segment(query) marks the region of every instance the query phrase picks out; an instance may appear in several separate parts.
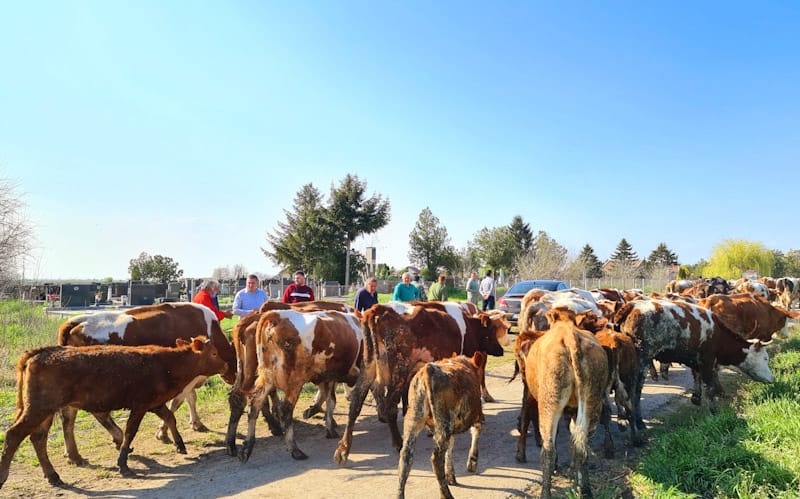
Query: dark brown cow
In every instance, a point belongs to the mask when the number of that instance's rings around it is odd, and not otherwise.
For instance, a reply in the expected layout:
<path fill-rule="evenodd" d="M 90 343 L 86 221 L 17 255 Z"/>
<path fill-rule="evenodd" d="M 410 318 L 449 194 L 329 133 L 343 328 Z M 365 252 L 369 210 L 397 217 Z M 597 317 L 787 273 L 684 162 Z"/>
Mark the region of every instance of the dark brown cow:
<path fill-rule="evenodd" d="M 572 311 L 555 308 L 546 313 L 551 325 L 546 333 L 535 333 L 525 359 L 525 376 L 529 395 L 526 401 L 538 427 L 542 442 L 541 458 L 542 468 L 542 498 L 551 498 L 551 478 L 557 463 L 555 444 L 558 423 L 567 407 L 577 413 L 571 426 L 573 462 L 577 472 L 577 484 L 581 495 L 591 496 L 588 474 L 587 458 L 589 453 L 589 440 L 601 417 L 607 417 L 608 411 L 604 409 L 609 379 L 609 367 L 606 353 L 594 335 L 575 326 L 575 315 Z M 529 419 L 524 417 L 517 446 L 517 460 L 525 462 L 525 448 Z"/>
<path fill-rule="evenodd" d="M 409 393 L 409 409 L 404 418 L 403 444 L 398 465 L 399 484 L 398 497 L 402 499 L 412 463 L 416 439 L 425 425 L 433 434 L 434 448 L 431 457 L 432 467 L 438 482 L 442 498 L 453 498 L 448 485 L 457 485 L 453 463 L 452 452 L 455 434 L 470 430 L 472 439 L 467 462 L 467 470 L 474 473 L 477 469 L 478 450 L 477 445 L 483 422 L 480 380 L 485 369 L 486 355 L 477 351 L 472 358 L 460 356 L 429 363 L 417 372 L 410 382 Z"/>
<path fill-rule="evenodd" d="M 261 314 L 257 327 L 256 338 L 258 366 L 258 375 L 252 391 L 247 397 L 251 408 L 248 417 L 248 434 L 239 453 L 240 458 L 244 463 L 250 458 L 255 442 L 255 427 L 258 413 L 266 397 L 275 389 L 281 389 L 285 395 L 277 408 L 287 447 L 294 459 L 308 458 L 296 445 L 293 430 L 293 411 L 304 384 L 310 382 L 320 385 L 323 393 L 328 397 L 326 415 L 326 437 L 331 438 L 338 436 L 333 427 L 333 410 L 336 402 L 331 396 L 335 382 L 355 383 L 359 373 L 357 365 L 361 343 L 361 330 L 357 318 L 353 315 L 334 311 L 304 312 L 293 310 L 275 310 Z"/>
<path fill-rule="evenodd" d="M 155 346 L 132 347 L 109 345 L 75 348 L 59 346 L 44 347 L 27 351 L 20 357 L 17 367 L 17 412 L 14 422 L 7 431 L 0 460 L 0 487 L 6 481 L 13 456 L 23 439 L 29 435 L 46 479 L 53 485 L 64 485 L 49 460 L 47 449 L 47 436 L 55 413 L 60 407 L 68 406 L 93 412 L 105 412 L 126 408 L 131 409 L 127 422 L 117 462 L 122 476 L 135 476 L 126 464 L 132 443 L 145 412 L 152 412 L 159 416 L 168 427 L 179 452 L 186 453 L 186 448 L 177 429 L 173 413 L 164 404 L 177 395 L 198 376 L 209 376 L 226 371 L 228 364 L 219 356 L 215 346 L 203 337 L 198 337 L 188 345 L 171 348 Z"/>
<path fill-rule="evenodd" d="M 334 461 L 340 465 L 346 464 L 350 451 L 355 420 L 359 415 L 366 395 L 373 383 L 377 383 L 379 392 L 384 392 L 384 396 L 377 401 L 379 414 L 383 415 L 389 425 L 393 446 L 399 450 L 402 444 L 397 423 L 397 405 L 405 396 L 411 376 L 425 363 L 459 354 L 470 356 L 478 351 L 497 356 L 503 355 L 503 345 L 507 344 L 509 324 L 499 315 L 480 314 L 476 317 L 467 316 L 455 302 L 421 303 L 416 305 L 396 303 L 375 306 L 365 312 L 362 320 L 365 348 L 364 366 L 352 391 L 347 426 L 334 455 Z"/>
<path fill-rule="evenodd" d="M 205 306 L 192 303 L 164 303 L 156 305 L 137 307 L 122 311 L 111 311 L 73 317 L 64 322 L 59 328 L 58 345 L 79 346 L 106 344 L 113 344 L 130 346 L 153 345 L 169 347 L 174 346 L 177 339 L 189 340 L 192 336 L 203 335 L 209 337 L 221 358 L 227 362 L 228 367 L 221 376 L 229 384 L 234 381 L 236 372 L 236 355 L 213 312 Z M 174 413 L 185 399 L 190 413 L 190 424 L 196 431 L 208 431 L 197 415 L 195 389 L 203 384 L 207 378 L 203 377 L 187 385 L 183 392 L 179 393 L 171 403 L 170 408 Z M 74 427 L 77 409 L 66 406 L 61 412 L 65 444 L 69 462 L 78 465 L 85 464 L 86 460 L 79 454 L 74 437 Z M 122 440 L 122 432 L 108 413 L 94 412 L 94 416 L 111 434 L 118 448 Z M 156 437 L 167 441 L 165 427 L 162 423 Z"/>
<path fill-rule="evenodd" d="M 633 395 L 635 417 L 640 428 L 644 428 L 639 404 L 645 376 L 651 360 L 655 357 L 662 361 L 679 362 L 698 371 L 709 394 L 709 407 L 715 413 L 717 390 L 714 383 L 715 368 L 718 364 L 735 366 L 755 380 L 770 383 L 775 380 L 768 366 L 768 353 L 759 340 L 746 340 L 728 329 L 721 321 L 714 321 L 711 311 L 698 305 L 677 301 L 651 299 L 629 302 L 613 318 L 621 331 L 632 336 L 636 344 L 641 368 Z"/>

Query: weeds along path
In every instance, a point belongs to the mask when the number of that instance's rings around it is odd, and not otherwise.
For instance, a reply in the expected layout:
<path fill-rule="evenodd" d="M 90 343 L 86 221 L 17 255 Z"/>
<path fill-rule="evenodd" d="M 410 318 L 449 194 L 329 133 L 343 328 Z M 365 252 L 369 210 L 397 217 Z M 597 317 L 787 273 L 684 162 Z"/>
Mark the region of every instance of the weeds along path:
<path fill-rule="evenodd" d="M 331 458 L 339 440 L 326 438 L 321 416 L 306 420 L 298 419 L 295 425 L 298 445 L 310 458 L 304 461 L 292 460 L 281 438 L 272 436 L 263 420 L 258 421 L 256 446 L 249 461 L 245 465 L 225 453 L 223 443 L 227 413 L 205 421 L 213 429 L 211 434 L 205 434 L 206 445 L 199 443 L 183 416 L 179 417 L 179 428 L 187 442 L 188 455 L 177 455 L 172 446 L 155 441 L 153 437 L 156 417 L 148 415 L 137 437 L 128 464 L 140 477 L 132 479 L 121 478 L 115 469 L 116 453 L 109 441 L 102 455 L 86 452 L 91 465 L 81 468 L 66 464 L 61 445 L 50 444 L 50 455 L 55 467 L 69 487 L 62 489 L 50 487 L 33 461 L 14 459 L 8 481 L 0 492 L 1 497 L 76 498 L 81 497 L 152 498 L 285 497 L 337 499 L 344 496 L 380 498 L 396 497 L 398 452 L 391 448 L 388 428 L 377 420 L 374 406 L 367 403 L 357 423 L 350 458 L 345 467 L 338 467 Z M 466 461 L 470 437 L 468 433 L 457 435 L 454 456 L 458 485 L 450 488 L 456 497 L 485 499 L 523 496 L 540 482 L 539 451 L 532 438 L 528 438 L 528 463 L 520 464 L 515 461 L 516 421 L 520 405 L 521 381 L 507 382 L 514 367 L 507 365 L 488 371 L 486 384 L 497 402 L 484 404 L 485 423 L 479 444 L 478 474 L 466 473 Z M 418 437 L 413 468 L 406 487 L 406 498 L 433 498 L 439 492 L 430 466 L 431 440 L 424 432 Z M 645 418 L 649 419 L 674 397 L 684 393 L 691 384 L 691 373 L 677 366 L 671 370 L 670 382 L 646 382 L 642 403 Z M 627 434 L 619 433 L 614 425 L 616 464 L 623 467 L 637 452 L 628 445 Z M 568 460 L 566 427 L 562 425 L 559 437 L 559 461 L 563 464 Z M 341 398 L 335 414 L 340 433 L 346 424 L 348 404 Z M 602 432 L 598 430 L 593 441 L 595 452 L 589 462 L 602 460 Z M 105 431 L 92 421 L 99 438 L 106 438 Z M 592 487 L 600 487 L 604 478 L 592 477 Z M 242 420 L 238 442 L 246 428 Z M 298 417 L 305 407 L 301 406 L 295 412 Z M 56 423 L 51 433 L 61 432 Z"/>

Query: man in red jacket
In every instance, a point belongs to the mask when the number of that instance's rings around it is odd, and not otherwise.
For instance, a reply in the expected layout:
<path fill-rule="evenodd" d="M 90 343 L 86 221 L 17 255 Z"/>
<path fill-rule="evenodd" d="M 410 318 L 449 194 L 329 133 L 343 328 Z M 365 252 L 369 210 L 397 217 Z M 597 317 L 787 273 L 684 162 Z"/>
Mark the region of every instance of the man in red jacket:
<path fill-rule="evenodd" d="M 315 300 L 313 289 L 305 284 L 305 274 L 301 271 L 297 271 L 295 274 L 295 282 L 289 285 L 285 290 L 281 301 L 288 304 Z"/>

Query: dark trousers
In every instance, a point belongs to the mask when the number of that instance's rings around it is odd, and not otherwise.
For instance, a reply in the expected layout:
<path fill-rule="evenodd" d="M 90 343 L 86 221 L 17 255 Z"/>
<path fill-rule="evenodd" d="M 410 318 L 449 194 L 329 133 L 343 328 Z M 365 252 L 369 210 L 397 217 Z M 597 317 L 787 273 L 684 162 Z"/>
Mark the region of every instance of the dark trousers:
<path fill-rule="evenodd" d="M 490 310 L 495 308 L 495 297 L 490 295 L 487 299 L 483 300 L 482 306 L 482 310 L 485 311 L 488 309 Z"/>

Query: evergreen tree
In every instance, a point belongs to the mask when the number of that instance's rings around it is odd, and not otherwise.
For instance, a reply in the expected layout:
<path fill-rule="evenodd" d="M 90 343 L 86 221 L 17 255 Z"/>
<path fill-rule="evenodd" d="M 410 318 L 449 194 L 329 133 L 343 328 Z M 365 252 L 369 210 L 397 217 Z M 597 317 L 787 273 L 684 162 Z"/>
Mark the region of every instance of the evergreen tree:
<path fill-rule="evenodd" d="M 596 255 L 593 248 L 587 243 L 582 249 L 578 259 L 584 266 L 585 274 L 586 278 L 599 278 L 603 276 L 602 263 Z"/>
<path fill-rule="evenodd" d="M 632 263 L 638 260 L 638 256 L 636 252 L 633 251 L 632 247 L 625 238 L 622 238 L 620 242 L 619 242 L 615 251 L 611 256 L 611 260 L 615 262 L 624 263 Z"/>
<path fill-rule="evenodd" d="M 648 258 L 648 263 L 652 265 L 664 266 L 677 265 L 678 263 L 678 256 L 667 247 L 666 243 L 661 242 L 655 250 L 652 251 Z"/>
<path fill-rule="evenodd" d="M 512 219 L 512 223 L 508 227 L 510 234 L 514 241 L 519 255 L 530 252 L 534 247 L 534 240 L 530 225 L 524 222 L 521 216 L 517 215 Z"/>
<path fill-rule="evenodd" d="M 642 277 L 642 273 L 645 269 L 641 267 L 637 253 L 632 248 L 625 238 L 622 238 L 611 258 L 612 265 L 611 274 L 617 277 L 621 278 Z"/>

